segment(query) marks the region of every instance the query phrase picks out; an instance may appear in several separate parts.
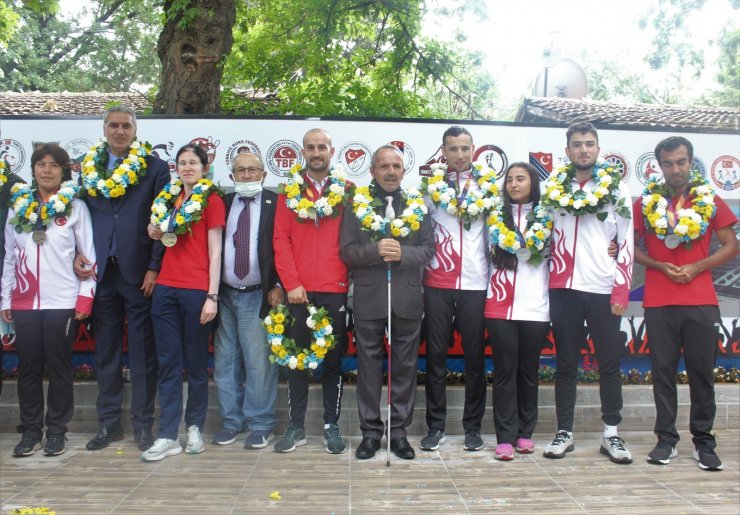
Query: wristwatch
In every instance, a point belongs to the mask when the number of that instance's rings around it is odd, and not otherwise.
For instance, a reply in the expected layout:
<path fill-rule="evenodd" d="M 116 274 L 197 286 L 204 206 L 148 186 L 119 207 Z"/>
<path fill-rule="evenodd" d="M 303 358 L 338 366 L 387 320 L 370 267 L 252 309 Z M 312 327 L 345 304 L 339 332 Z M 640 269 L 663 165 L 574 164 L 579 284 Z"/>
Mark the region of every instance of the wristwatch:
<path fill-rule="evenodd" d="M 215 301 L 219 301 L 219 295 L 216 293 L 209 293 L 208 295 L 207 293 L 207 298 L 212 300 Z"/>

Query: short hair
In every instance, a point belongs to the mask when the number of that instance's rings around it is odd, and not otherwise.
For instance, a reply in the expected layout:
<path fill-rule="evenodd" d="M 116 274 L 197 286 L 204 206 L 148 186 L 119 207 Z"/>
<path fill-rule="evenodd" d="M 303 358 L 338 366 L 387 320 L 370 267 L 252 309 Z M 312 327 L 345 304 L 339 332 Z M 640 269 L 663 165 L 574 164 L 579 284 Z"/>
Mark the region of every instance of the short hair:
<path fill-rule="evenodd" d="M 455 137 L 459 136 L 463 134 L 467 135 L 470 139 L 472 145 L 473 139 L 472 134 L 465 128 L 461 126 L 450 126 L 443 134 L 442 141 L 442 145 L 445 146 L 447 137 Z"/>
<path fill-rule="evenodd" d="M 262 158 L 258 153 L 248 152 L 243 152 L 238 154 L 234 157 L 234 158 L 231 163 L 231 171 L 233 172 L 235 168 L 235 164 L 237 160 L 237 158 L 243 155 L 246 156 L 251 156 L 255 157 L 259 161 L 261 168 L 265 168 L 264 162 Z"/>
<path fill-rule="evenodd" d="M 187 151 L 190 151 L 196 154 L 200 161 L 203 166 L 207 169 L 208 167 L 208 156 L 206 150 L 202 147 L 195 144 L 190 143 L 181 147 L 177 152 L 175 162 L 177 163 L 181 154 Z"/>
<path fill-rule="evenodd" d="M 686 146 L 688 153 L 689 161 L 693 161 L 693 144 L 687 139 L 680 136 L 671 136 L 661 141 L 656 145 L 654 153 L 657 160 L 660 164 L 660 155 L 662 151 L 672 151 L 677 149 L 681 146 Z"/>
<path fill-rule="evenodd" d="M 104 110 L 103 115 L 104 124 L 107 124 L 107 121 L 110 114 L 116 113 L 120 113 L 128 115 L 132 118 L 133 125 L 136 126 L 137 124 L 136 113 L 131 107 L 123 105 L 114 105 L 109 107 Z"/>
<path fill-rule="evenodd" d="M 34 169 L 38 161 L 47 156 L 51 156 L 54 161 L 62 167 L 62 182 L 68 181 L 72 179 L 70 158 L 66 150 L 57 144 L 55 143 L 42 143 L 35 147 L 31 159 L 32 176 L 35 182 Z"/>
<path fill-rule="evenodd" d="M 598 134 L 596 129 L 592 123 L 588 122 L 577 122 L 570 125 L 567 130 L 566 135 L 566 147 L 570 142 L 571 136 L 576 133 L 581 133 L 579 134 L 588 133 L 593 134 L 596 138 L 598 145 Z"/>
<path fill-rule="evenodd" d="M 320 128 L 315 128 L 308 130 L 304 135 L 302 141 L 304 147 L 305 145 L 305 138 L 308 134 L 313 133 L 319 132 L 324 134 L 327 136 L 329 143 L 329 147 L 333 146 L 332 143 L 332 139 L 331 135 L 327 130 Z"/>
<path fill-rule="evenodd" d="M 390 144 L 386 144 L 381 146 L 374 151 L 372 155 L 371 164 L 371 168 L 374 168 L 376 163 L 377 157 L 380 152 L 384 150 L 390 150 L 394 151 L 401 157 L 402 163 L 404 157 L 402 152 L 399 148 L 394 145 Z"/>

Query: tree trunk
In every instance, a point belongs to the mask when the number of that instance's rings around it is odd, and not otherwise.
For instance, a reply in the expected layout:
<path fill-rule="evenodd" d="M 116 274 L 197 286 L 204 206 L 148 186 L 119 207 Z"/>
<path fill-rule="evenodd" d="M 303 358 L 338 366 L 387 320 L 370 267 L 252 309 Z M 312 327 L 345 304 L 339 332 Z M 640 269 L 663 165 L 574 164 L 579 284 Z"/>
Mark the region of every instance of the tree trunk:
<path fill-rule="evenodd" d="M 220 90 L 223 60 L 231 51 L 233 40 L 232 30 L 236 17 L 236 10 L 234 0 L 192 0 L 187 9 L 197 8 L 197 14 L 184 28 L 178 25 L 182 17 L 182 12 L 173 17 L 168 16 L 158 41 L 157 52 L 162 65 L 158 91 L 155 102 L 153 112 L 160 114 L 195 114 L 220 112 Z M 164 5 L 165 12 L 169 12 L 173 0 L 165 0 Z"/>

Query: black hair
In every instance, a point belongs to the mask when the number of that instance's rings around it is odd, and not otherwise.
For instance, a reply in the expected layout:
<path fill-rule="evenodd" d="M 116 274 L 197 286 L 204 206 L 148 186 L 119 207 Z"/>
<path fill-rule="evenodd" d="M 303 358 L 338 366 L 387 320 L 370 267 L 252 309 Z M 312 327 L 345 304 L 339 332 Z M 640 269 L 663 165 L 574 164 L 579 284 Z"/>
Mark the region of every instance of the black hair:
<path fill-rule="evenodd" d="M 178 151 L 176 155 L 176 163 L 178 162 L 181 154 L 187 151 L 193 152 L 199 159 L 202 165 L 207 169 L 208 167 L 208 156 L 206 151 L 201 146 L 190 143 L 181 147 Z"/>
<path fill-rule="evenodd" d="M 32 177 L 35 183 L 34 169 L 37 162 L 49 155 L 62 169 L 62 182 L 68 181 L 72 179 L 70 158 L 66 150 L 57 144 L 55 143 L 43 143 L 36 146 L 32 155 L 31 160 Z"/>
<path fill-rule="evenodd" d="M 588 133 L 593 134 L 596 138 L 598 145 L 598 134 L 596 129 L 592 123 L 588 122 L 577 122 L 570 125 L 567 130 L 566 135 L 566 146 L 568 146 L 570 142 L 571 136 L 576 133 Z"/>
<path fill-rule="evenodd" d="M 656 145 L 654 153 L 659 164 L 661 160 L 660 155 L 662 151 L 672 151 L 677 149 L 681 146 L 685 146 L 687 148 L 689 160 L 691 163 L 693 160 L 693 144 L 687 139 L 680 136 L 671 136 L 661 141 Z"/>
<path fill-rule="evenodd" d="M 442 140 L 442 146 L 446 145 L 446 139 L 449 137 L 455 137 L 459 136 L 463 134 L 467 135 L 470 139 L 472 145 L 473 139 L 472 135 L 466 128 L 459 126 L 451 126 L 444 132 Z"/>

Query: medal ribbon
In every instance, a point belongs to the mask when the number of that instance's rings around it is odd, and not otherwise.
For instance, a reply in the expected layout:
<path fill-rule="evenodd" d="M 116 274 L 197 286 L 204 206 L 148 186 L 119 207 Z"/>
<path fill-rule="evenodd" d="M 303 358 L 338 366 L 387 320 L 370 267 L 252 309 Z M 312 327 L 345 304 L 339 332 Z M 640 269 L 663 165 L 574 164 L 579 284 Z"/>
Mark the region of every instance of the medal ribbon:
<path fill-rule="evenodd" d="M 183 190 L 179 195 L 173 207 L 172 214 L 169 221 L 167 233 L 174 233 L 174 226 L 177 212 L 181 206 L 186 200 L 184 200 L 184 187 Z M 188 195 L 188 200 L 190 197 Z"/>
<path fill-rule="evenodd" d="M 675 228 L 677 221 L 678 216 L 676 211 L 681 210 L 686 200 L 686 196 L 682 194 L 676 203 L 675 208 L 674 207 L 672 199 L 669 199 L 668 203 L 669 205 L 669 209 L 667 214 L 668 222 L 671 228 Z"/>

